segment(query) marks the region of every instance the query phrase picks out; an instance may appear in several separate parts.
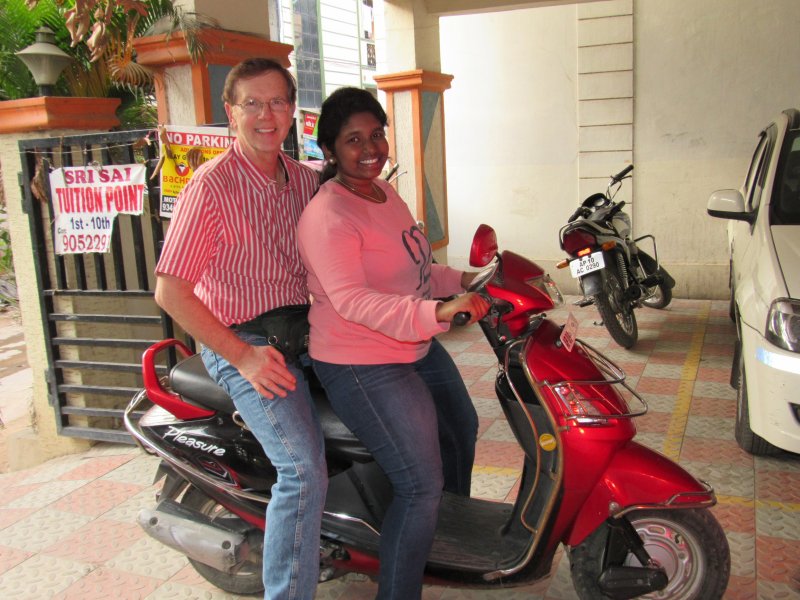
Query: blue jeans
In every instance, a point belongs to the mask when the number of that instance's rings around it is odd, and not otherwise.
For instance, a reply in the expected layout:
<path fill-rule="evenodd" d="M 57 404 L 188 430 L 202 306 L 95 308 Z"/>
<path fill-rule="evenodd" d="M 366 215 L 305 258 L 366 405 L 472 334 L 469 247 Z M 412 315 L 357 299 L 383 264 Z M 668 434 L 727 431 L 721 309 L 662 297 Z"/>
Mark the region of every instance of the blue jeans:
<path fill-rule="evenodd" d="M 290 370 L 297 380 L 297 387 L 284 398 L 267 399 L 256 392 L 250 383 L 225 359 L 205 347 L 201 350 L 203 362 L 211 375 L 229 394 L 243 419 L 260 443 L 277 472 L 277 482 L 272 486 L 270 502 L 267 506 L 263 561 L 264 598 L 270 600 L 313 600 L 318 580 L 321 518 L 327 489 L 327 472 L 323 436 L 305 376 L 300 368 L 290 365 Z M 236 332 L 242 340 L 254 346 L 266 346 L 266 338 L 255 334 Z M 308 364 L 308 355 L 301 357 Z"/>
<path fill-rule="evenodd" d="M 424 568 L 432 545 L 445 478 L 442 468 L 444 463 L 452 470 L 447 477 L 454 491 L 460 490 L 468 495 L 477 434 L 478 418 L 458 370 L 446 350 L 435 339 L 428 355 L 414 364 L 342 365 L 313 361 L 314 368 L 328 395 L 335 412 L 371 452 L 392 483 L 394 496 L 382 523 L 380 545 L 379 600 L 413 600 L 421 597 Z"/>

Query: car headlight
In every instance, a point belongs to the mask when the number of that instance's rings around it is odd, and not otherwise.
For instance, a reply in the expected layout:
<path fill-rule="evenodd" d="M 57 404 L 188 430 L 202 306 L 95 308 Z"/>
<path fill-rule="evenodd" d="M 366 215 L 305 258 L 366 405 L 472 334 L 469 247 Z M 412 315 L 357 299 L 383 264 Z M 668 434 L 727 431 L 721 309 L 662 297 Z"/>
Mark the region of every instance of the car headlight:
<path fill-rule="evenodd" d="M 793 352 L 800 352 L 800 300 L 782 298 L 773 301 L 768 314 L 765 337 L 772 343 L 780 347 Z"/>

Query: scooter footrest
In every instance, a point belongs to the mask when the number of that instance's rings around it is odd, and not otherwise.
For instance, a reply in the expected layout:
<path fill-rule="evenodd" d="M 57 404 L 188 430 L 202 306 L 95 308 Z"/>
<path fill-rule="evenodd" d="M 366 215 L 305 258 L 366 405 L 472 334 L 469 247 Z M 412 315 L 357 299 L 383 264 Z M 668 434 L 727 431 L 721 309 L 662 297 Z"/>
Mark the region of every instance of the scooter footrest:
<path fill-rule="evenodd" d="M 616 600 L 625 600 L 663 589 L 667 586 L 669 581 L 666 572 L 662 569 L 654 567 L 610 566 L 599 577 L 598 584 L 603 593 Z"/>

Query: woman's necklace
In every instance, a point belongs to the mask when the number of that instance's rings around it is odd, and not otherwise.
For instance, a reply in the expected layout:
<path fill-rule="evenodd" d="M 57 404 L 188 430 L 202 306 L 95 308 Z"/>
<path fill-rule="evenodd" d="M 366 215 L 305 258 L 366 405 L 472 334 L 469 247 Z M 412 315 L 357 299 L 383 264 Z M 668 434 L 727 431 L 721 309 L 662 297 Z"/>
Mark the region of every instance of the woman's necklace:
<path fill-rule="evenodd" d="M 365 194 L 357 189 L 352 185 L 347 183 L 337 176 L 334 178 L 336 182 L 358 196 L 374 203 L 385 203 L 387 198 L 384 192 L 373 182 L 371 182 L 371 186 L 372 194 Z"/>

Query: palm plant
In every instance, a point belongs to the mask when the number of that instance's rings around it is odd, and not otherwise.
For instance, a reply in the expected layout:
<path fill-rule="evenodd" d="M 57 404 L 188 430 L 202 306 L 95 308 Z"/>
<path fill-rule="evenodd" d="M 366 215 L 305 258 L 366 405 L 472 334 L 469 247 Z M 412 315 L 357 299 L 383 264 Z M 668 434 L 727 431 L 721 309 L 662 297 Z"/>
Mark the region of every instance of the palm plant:
<path fill-rule="evenodd" d="M 56 94 L 71 96 L 119 97 L 123 100 L 121 109 L 125 114 L 134 115 L 132 124 L 146 126 L 154 124 L 154 112 L 152 106 L 153 74 L 151 70 L 135 62 L 134 39 L 154 32 L 157 27 L 160 32 L 183 32 L 193 60 L 202 60 L 205 48 L 199 34 L 203 27 L 216 26 L 212 20 L 195 13 L 187 12 L 174 5 L 174 0 L 0 0 L 0 99 L 17 99 L 36 95 L 36 86 L 30 74 L 14 53 L 32 43 L 38 26 L 47 25 L 55 32 L 57 45 L 74 59 L 64 72 L 56 85 Z M 121 113 L 122 121 L 129 120 Z"/>

